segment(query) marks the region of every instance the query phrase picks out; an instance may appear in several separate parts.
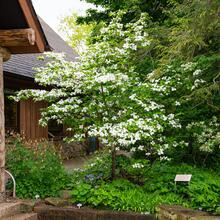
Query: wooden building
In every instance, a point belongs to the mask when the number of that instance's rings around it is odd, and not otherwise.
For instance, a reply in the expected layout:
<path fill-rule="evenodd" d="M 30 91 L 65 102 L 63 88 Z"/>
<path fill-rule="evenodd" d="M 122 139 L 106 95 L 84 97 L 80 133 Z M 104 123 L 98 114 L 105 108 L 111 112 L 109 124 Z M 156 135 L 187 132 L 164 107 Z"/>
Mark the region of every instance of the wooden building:
<path fill-rule="evenodd" d="M 32 100 L 22 101 L 18 103 L 11 101 L 6 97 L 10 95 L 15 91 L 22 89 L 35 89 L 40 87 L 34 82 L 34 72 L 33 67 L 38 67 L 43 65 L 44 63 L 36 58 L 41 54 L 33 54 L 17 54 L 12 56 L 10 60 L 4 63 L 4 73 L 5 95 L 5 125 L 7 131 L 14 131 L 22 134 L 28 139 L 35 139 L 46 138 L 56 136 L 62 136 L 63 131 L 63 127 L 57 125 L 53 122 L 49 123 L 49 127 L 41 127 L 38 122 L 40 118 L 40 112 L 41 108 L 46 107 L 46 103 L 42 102 L 35 102 Z M 76 55 L 73 52 L 72 48 L 52 29 L 40 18 L 39 19 L 40 23 L 51 49 L 55 52 L 64 52 L 66 55 L 68 60 L 73 61 Z"/>
<path fill-rule="evenodd" d="M 31 0 L 2 0 L 0 3 L 0 201 L 4 200 L 5 196 L 5 135 L 5 115 L 4 108 L 5 110 L 4 95 L 4 81 L 3 62 L 4 62 L 10 59 L 11 55 L 16 54 L 41 53 L 45 51 L 49 51 L 50 47 L 47 40 L 38 18 L 33 7 Z"/>

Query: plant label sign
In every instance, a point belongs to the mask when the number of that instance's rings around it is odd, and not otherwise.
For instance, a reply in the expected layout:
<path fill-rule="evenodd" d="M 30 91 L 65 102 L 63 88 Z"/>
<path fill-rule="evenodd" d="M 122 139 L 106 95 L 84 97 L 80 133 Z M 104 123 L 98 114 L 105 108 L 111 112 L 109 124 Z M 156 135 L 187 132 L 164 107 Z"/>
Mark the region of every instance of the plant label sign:
<path fill-rule="evenodd" d="M 175 176 L 175 180 L 173 181 L 178 182 L 190 182 L 191 180 L 192 175 L 190 174 L 178 174 Z"/>

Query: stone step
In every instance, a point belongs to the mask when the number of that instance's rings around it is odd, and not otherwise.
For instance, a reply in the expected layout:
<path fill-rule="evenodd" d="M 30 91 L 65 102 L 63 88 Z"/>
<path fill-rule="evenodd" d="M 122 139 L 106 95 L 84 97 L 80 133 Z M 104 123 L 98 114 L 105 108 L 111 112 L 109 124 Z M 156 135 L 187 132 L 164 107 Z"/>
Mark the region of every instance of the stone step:
<path fill-rule="evenodd" d="M 0 219 L 2 220 L 38 220 L 38 216 L 37 213 L 21 213 L 11 216 L 3 218 Z"/>
<path fill-rule="evenodd" d="M 15 202 L 11 203 L 0 203 L 0 219 L 4 218 L 5 217 L 6 217 L 20 213 L 21 205 L 21 203 L 19 202 Z"/>

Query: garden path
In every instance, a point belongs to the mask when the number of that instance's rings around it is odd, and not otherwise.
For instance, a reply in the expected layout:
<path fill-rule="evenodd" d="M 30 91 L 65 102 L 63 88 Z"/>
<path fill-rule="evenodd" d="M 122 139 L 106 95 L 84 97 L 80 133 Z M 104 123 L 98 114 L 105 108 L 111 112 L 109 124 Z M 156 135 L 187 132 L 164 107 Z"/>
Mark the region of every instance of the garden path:
<path fill-rule="evenodd" d="M 86 163 L 88 160 L 89 158 L 90 160 L 91 156 L 85 156 L 81 157 L 78 157 L 70 159 L 71 160 L 64 161 L 64 166 L 68 172 L 72 172 L 75 169 L 83 168 L 83 167 Z"/>

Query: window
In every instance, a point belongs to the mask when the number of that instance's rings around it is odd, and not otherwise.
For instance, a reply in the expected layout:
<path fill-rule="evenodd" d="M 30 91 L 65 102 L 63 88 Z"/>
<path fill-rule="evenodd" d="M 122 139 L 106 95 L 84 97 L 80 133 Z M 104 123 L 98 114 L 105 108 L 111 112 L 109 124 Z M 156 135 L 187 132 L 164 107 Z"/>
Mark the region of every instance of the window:
<path fill-rule="evenodd" d="M 5 125 L 6 131 L 12 131 L 19 132 L 19 116 L 18 112 L 19 108 L 19 104 L 18 103 L 14 101 L 9 99 L 8 96 L 13 94 L 12 93 L 11 91 L 5 91 Z"/>

